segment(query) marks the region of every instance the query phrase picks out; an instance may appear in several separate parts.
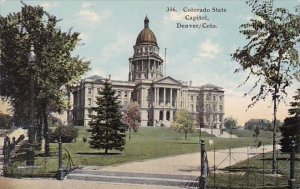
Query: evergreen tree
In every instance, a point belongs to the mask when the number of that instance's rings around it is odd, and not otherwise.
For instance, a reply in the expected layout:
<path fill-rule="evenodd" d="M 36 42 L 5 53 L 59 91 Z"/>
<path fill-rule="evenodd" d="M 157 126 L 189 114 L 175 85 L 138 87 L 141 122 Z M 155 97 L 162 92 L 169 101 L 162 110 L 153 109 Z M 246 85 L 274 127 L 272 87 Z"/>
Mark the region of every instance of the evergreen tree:
<path fill-rule="evenodd" d="M 91 109 L 97 114 L 91 116 L 92 120 L 89 123 L 90 127 L 91 127 L 88 131 L 92 133 L 89 143 L 91 148 L 98 149 L 104 149 L 106 155 L 109 149 L 110 150 L 114 149 L 122 151 L 124 149 L 125 141 L 126 133 L 125 135 L 126 127 L 122 122 L 121 107 L 117 99 L 118 98 L 115 94 L 115 90 L 113 90 L 110 81 L 106 80 L 104 83 L 104 88 L 100 92 L 100 97 L 98 97 L 96 102 L 97 106 Z"/>
<path fill-rule="evenodd" d="M 292 117 L 288 117 L 284 120 L 284 124 L 280 129 L 282 136 L 281 140 L 280 141 L 281 147 L 281 151 L 286 152 L 290 152 L 291 150 L 291 143 L 293 139 L 296 144 L 296 152 L 300 153 L 300 89 L 297 89 L 297 94 L 293 97 L 295 101 L 291 102 L 291 107 L 289 110 L 289 114 L 293 116 Z"/>

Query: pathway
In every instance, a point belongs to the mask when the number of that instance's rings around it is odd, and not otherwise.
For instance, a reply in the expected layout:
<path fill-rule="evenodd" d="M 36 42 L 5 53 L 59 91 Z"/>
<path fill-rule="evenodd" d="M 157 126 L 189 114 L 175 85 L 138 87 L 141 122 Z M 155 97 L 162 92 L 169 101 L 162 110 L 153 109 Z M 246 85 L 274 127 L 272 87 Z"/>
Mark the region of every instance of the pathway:
<path fill-rule="evenodd" d="M 192 183 L 196 180 L 200 173 L 200 153 L 192 153 L 190 154 L 186 154 L 169 157 L 122 164 L 118 165 L 101 167 L 97 166 L 87 166 L 68 175 L 67 179 L 86 180 L 101 181 L 105 182 L 122 183 L 152 184 L 184 187 L 188 182 Z M 217 150 L 215 153 L 211 151 L 207 152 L 208 160 L 210 165 L 213 165 L 214 161 L 218 169 L 227 167 L 229 166 L 245 160 L 263 152 L 263 147 L 257 148 L 244 147 L 242 148 L 235 148 L 231 150 L 231 155 L 229 155 L 229 150 Z M 264 146 L 264 152 L 272 151 L 272 146 Z"/>

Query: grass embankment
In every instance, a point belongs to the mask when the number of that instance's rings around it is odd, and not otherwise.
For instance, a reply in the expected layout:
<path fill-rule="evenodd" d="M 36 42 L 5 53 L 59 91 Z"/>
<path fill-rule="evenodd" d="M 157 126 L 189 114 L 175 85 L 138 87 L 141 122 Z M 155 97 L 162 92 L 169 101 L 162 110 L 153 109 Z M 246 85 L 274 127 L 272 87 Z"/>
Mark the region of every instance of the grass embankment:
<path fill-rule="evenodd" d="M 84 137 L 88 138 L 90 134 L 84 129 L 79 129 L 79 135 L 76 142 L 63 144 L 63 147 L 69 151 L 72 157 L 74 164 L 79 165 L 99 165 L 99 166 L 123 163 L 128 162 L 176 155 L 180 154 L 196 152 L 200 152 L 199 137 L 199 133 L 194 133 L 189 135 L 187 140 L 184 140 L 184 135 L 167 128 L 141 128 L 137 133 L 133 133 L 131 140 L 127 139 L 124 152 L 112 151 L 111 150 L 109 155 L 104 155 L 102 151 L 91 149 L 88 142 L 83 142 L 82 138 Z M 209 139 L 213 138 L 215 146 L 215 149 L 225 149 L 230 147 L 238 147 L 254 145 L 254 141 L 253 137 L 245 137 L 230 139 L 214 138 L 203 132 L 202 136 L 205 140 L 207 145 Z M 59 145 L 53 143 L 51 146 L 51 151 L 57 151 L 57 146 Z M 271 140 L 268 138 L 262 138 L 263 143 L 270 144 Z M 207 150 L 212 150 L 212 146 L 206 145 Z"/>

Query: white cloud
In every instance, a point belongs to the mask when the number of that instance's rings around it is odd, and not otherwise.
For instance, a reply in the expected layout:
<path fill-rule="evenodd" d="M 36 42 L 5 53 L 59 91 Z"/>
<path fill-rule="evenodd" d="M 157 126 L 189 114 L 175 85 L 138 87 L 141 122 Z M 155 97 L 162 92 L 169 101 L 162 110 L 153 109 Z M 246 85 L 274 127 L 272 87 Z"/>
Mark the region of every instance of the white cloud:
<path fill-rule="evenodd" d="M 41 4 L 40 5 L 40 6 L 47 10 L 52 9 L 50 8 L 55 8 L 59 5 L 58 4 L 57 2 L 53 2 L 49 3 L 50 2 L 46 2 Z"/>
<path fill-rule="evenodd" d="M 80 33 L 79 38 L 80 40 L 81 38 L 82 42 L 86 43 L 85 42 L 87 41 L 88 37 L 88 35 L 84 33 Z"/>
<path fill-rule="evenodd" d="M 82 9 L 79 13 L 79 14 L 82 18 L 84 21 L 88 21 L 93 23 L 97 22 L 101 22 L 110 18 L 111 16 L 111 12 L 108 10 L 106 10 L 102 12 L 97 14 L 97 13 L 92 10 L 84 8 L 85 9 Z"/>
<path fill-rule="evenodd" d="M 221 51 L 221 48 L 220 48 L 218 43 L 214 43 L 212 42 L 208 39 L 206 40 L 200 44 L 198 48 L 199 50 L 199 56 L 203 58 L 207 58 L 212 59 L 216 57 Z"/>
<path fill-rule="evenodd" d="M 0 4 L 4 3 L 6 0 L 0 0 Z"/>
<path fill-rule="evenodd" d="M 132 41 L 133 37 L 129 34 L 127 34 L 127 35 L 122 33 L 117 35 L 117 39 L 112 43 L 103 48 L 100 54 L 100 56 L 99 60 L 104 63 L 111 63 L 110 60 L 112 58 L 120 54 L 125 50 L 126 50 L 132 45 Z"/>
<path fill-rule="evenodd" d="M 82 6 L 82 8 L 89 8 L 94 6 L 89 2 L 85 3 L 83 3 Z"/>

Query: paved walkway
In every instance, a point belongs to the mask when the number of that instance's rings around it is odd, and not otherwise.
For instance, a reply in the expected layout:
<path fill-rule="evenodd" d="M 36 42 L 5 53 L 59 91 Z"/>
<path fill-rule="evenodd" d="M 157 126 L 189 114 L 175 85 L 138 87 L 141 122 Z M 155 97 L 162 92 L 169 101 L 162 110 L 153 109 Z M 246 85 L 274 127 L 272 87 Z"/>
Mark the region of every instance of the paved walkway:
<path fill-rule="evenodd" d="M 153 174 L 157 173 L 161 174 L 176 175 L 182 175 L 199 176 L 200 164 L 200 153 L 193 153 L 189 154 L 186 154 L 150 160 L 128 163 L 112 166 L 103 167 L 91 166 L 84 167 L 83 170 L 95 170 L 115 172 L 145 173 Z M 213 166 L 215 158 L 215 165 L 219 168 L 224 168 L 237 163 L 245 160 L 258 154 L 263 152 L 263 148 L 250 148 L 245 147 L 241 148 L 235 148 L 231 150 L 231 156 L 229 156 L 229 149 L 221 150 L 217 150 L 214 155 L 214 151 L 208 151 L 207 153 L 209 164 Z M 268 146 L 264 146 L 264 152 L 272 151 L 272 145 Z M 247 155 L 247 151 L 249 152 L 249 156 Z"/>

